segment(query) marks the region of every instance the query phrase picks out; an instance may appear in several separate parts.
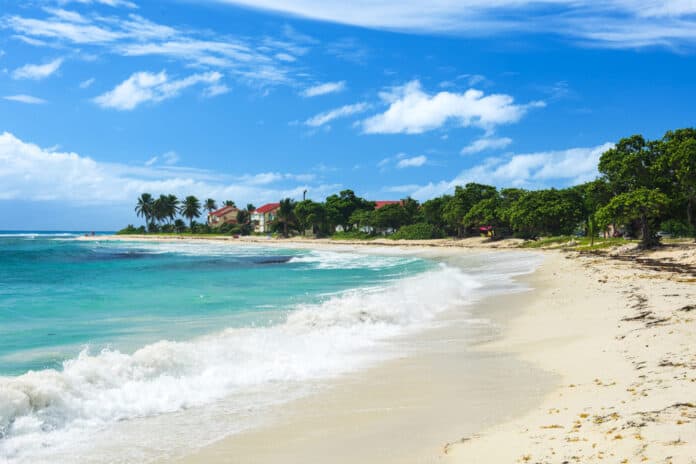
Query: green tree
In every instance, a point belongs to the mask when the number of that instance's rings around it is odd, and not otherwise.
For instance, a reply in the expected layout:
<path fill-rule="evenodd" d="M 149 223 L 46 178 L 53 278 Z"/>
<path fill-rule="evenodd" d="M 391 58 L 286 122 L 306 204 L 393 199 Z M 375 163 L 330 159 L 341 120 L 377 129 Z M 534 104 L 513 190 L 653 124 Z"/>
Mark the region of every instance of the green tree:
<path fill-rule="evenodd" d="M 146 225 L 150 230 L 154 215 L 154 199 L 150 193 L 143 193 L 138 199 L 136 204 L 135 211 L 138 217 L 144 217 Z"/>
<path fill-rule="evenodd" d="M 669 202 L 668 197 L 658 189 L 639 188 L 618 195 L 612 198 L 607 205 L 601 208 L 597 212 L 597 222 L 603 226 L 606 226 L 615 220 L 623 222 L 627 222 L 639 220 L 641 225 L 641 238 L 643 248 L 649 248 L 659 242 L 658 239 L 654 233 L 651 225 L 659 216 Z"/>
<path fill-rule="evenodd" d="M 443 208 L 443 217 L 449 226 L 453 229 L 457 231 L 457 236 L 462 238 L 464 230 L 464 218 L 471 208 L 481 200 L 495 196 L 497 192 L 495 187 L 487 185 L 475 183 L 467 183 L 464 187 L 456 186 L 454 195 Z"/>
<path fill-rule="evenodd" d="M 444 217 L 444 211 L 443 213 L 444 206 L 453 198 L 449 195 L 445 195 L 425 201 L 421 207 L 421 211 L 424 221 L 434 226 L 439 230 L 445 230 L 448 224 Z"/>
<path fill-rule="evenodd" d="M 374 210 L 374 203 L 357 196 L 352 190 L 343 190 L 337 195 L 332 195 L 327 198 L 325 204 L 327 219 L 333 227 L 340 225 L 346 230 L 350 230 L 351 227 L 350 218 L 354 211 L 359 209 L 370 210 Z"/>
<path fill-rule="evenodd" d="M 507 210 L 506 215 L 512 229 L 517 235 L 526 238 L 533 238 L 543 235 L 552 235 L 571 234 L 583 220 L 582 202 L 577 193 L 570 189 L 559 190 L 555 189 L 544 189 L 546 190 L 528 191 L 524 192 Z"/>
<path fill-rule="evenodd" d="M 387 229 L 395 230 L 408 223 L 408 213 L 404 207 L 400 204 L 388 204 L 370 213 L 372 225 L 377 228 L 382 230 Z"/>
<path fill-rule="evenodd" d="M 224 206 L 235 207 L 236 207 L 236 205 L 234 201 L 230 200 L 225 200 L 223 203 Z"/>
<path fill-rule="evenodd" d="M 648 188 L 653 188 L 657 186 L 658 178 L 655 171 L 659 165 L 660 151 L 657 144 L 646 141 L 641 135 L 636 135 L 620 140 L 613 148 L 603 153 L 600 158 L 598 169 L 603 175 L 615 195 L 643 187 Z"/>
<path fill-rule="evenodd" d="M 174 230 L 178 233 L 182 233 L 186 231 L 186 226 L 185 222 L 181 219 L 176 219 L 173 224 Z"/>
<path fill-rule="evenodd" d="M 246 210 L 251 213 L 255 211 L 256 209 L 256 208 L 253 204 L 249 203 L 248 203 L 246 207 Z"/>
<path fill-rule="evenodd" d="M 294 213 L 294 208 L 295 204 L 294 200 L 289 198 L 285 198 L 280 201 L 279 208 L 276 217 L 276 222 L 281 225 L 282 223 L 283 235 L 286 239 L 288 236 L 289 227 L 297 222 Z"/>
<path fill-rule="evenodd" d="M 688 128 L 667 132 L 663 138 L 665 158 L 668 170 L 674 181 L 676 195 L 682 199 L 684 204 L 687 222 L 692 228 L 696 240 L 696 129 Z"/>
<path fill-rule="evenodd" d="M 208 213 L 210 213 L 218 208 L 215 200 L 211 198 L 208 198 L 205 202 L 204 207 Z"/>
<path fill-rule="evenodd" d="M 181 215 L 189 220 L 189 226 L 192 230 L 193 226 L 193 219 L 201 217 L 201 205 L 199 200 L 194 196 L 187 196 L 184 201 L 180 209 Z"/>
<path fill-rule="evenodd" d="M 311 228 L 313 233 L 315 234 L 319 231 L 323 230 L 326 215 L 324 206 L 320 203 L 315 202 L 311 200 L 304 200 L 295 204 L 294 213 L 301 231 L 304 236 L 307 229 Z"/>

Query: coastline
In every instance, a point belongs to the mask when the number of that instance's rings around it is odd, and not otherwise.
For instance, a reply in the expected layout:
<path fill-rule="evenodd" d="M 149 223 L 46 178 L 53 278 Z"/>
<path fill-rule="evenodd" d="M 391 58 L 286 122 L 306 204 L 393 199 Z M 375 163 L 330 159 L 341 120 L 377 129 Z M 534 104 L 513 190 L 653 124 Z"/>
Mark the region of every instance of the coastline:
<path fill-rule="evenodd" d="M 442 455 L 445 443 L 463 433 L 473 433 L 526 412 L 542 399 L 557 382 L 555 375 L 544 372 L 508 353 L 488 353 L 473 347 L 498 339 L 501 323 L 515 315 L 515 307 L 521 301 L 533 301 L 535 290 L 489 296 L 471 305 L 466 320 L 453 318 L 454 314 L 445 315 L 444 325 L 392 340 L 401 352 L 399 357 L 330 381 L 328 385 L 316 394 L 283 405 L 270 424 L 231 436 L 197 451 L 175 462 L 184 464 L 229 462 L 233 457 L 236 462 L 273 463 L 331 462 L 336 463 L 375 462 L 383 463 L 433 462 Z M 479 318 L 491 319 L 493 324 L 470 325 Z M 518 279 L 525 283 L 532 278 L 527 275 Z"/>
<path fill-rule="evenodd" d="M 593 462 L 609 458 L 610 462 L 691 462 L 696 452 L 696 408 L 693 403 L 696 363 L 693 340 L 694 319 L 690 307 L 696 299 L 696 278 L 690 276 L 597 256 L 546 251 L 546 260 L 533 275 L 522 277 L 534 290 L 521 294 L 494 296 L 476 304 L 478 312 L 487 308 L 503 331 L 472 343 L 457 337 L 456 323 L 445 329 L 425 332 L 417 339 L 425 348 L 395 361 L 337 380 L 328 391 L 288 404 L 273 424 L 211 444 L 177 462 L 228 462 L 232 456 L 238 462 L 309 462 L 323 459 L 332 462 L 438 462 L 469 463 L 520 462 Z M 467 251 L 485 251 L 476 246 L 444 245 L 419 246 L 399 244 L 410 251 L 443 257 Z M 263 240 L 262 245 L 317 248 L 354 249 L 357 243 Z M 685 249 L 654 251 L 655 259 L 696 261 L 696 248 L 690 246 Z M 450 340 L 449 346 L 438 345 L 435 340 Z M 475 381 L 487 378 L 492 382 L 482 384 Z M 234 244 L 258 242 L 230 240 Z"/>

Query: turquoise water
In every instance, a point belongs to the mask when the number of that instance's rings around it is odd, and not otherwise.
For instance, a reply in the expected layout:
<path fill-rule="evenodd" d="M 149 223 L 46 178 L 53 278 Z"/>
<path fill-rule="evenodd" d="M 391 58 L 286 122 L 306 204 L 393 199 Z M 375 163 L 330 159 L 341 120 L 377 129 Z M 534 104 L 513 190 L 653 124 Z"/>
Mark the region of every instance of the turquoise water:
<path fill-rule="evenodd" d="M 0 234 L 0 463 L 112 463 L 156 461 L 254 426 L 272 408 L 313 392 L 321 382 L 401 354 L 390 343 L 396 337 L 431 326 L 443 310 L 458 310 L 465 319 L 467 305 L 488 294 L 517 288 L 511 277 L 531 271 L 538 261 L 529 254 L 463 255 L 448 263 L 419 258 L 395 249 L 366 251 L 298 250 L 215 242 L 149 242 L 83 241 L 70 234 Z"/>
<path fill-rule="evenodd" d="M 222 328 L 272 324 L 282 319 L 287 311 L 300 303 L 314 302 L 326 295 L 369 283 L 378 285 L 388 280 L 423 271 L 432 265 L 425 261 L 408 258 L 369 258 L 362 256 L 340 256 L 302 251 L 220 244 L 192 245 L 164 243 L 134 243 L 78 241 L 59 236 L 0 236 L 0 375 L 16 375 L 31 370 L 59 368 L 65 360 L 74 357 L 87 345 L 96 350 L 107 347 L 128 352 L 161 339 L 184 340 Z"/>

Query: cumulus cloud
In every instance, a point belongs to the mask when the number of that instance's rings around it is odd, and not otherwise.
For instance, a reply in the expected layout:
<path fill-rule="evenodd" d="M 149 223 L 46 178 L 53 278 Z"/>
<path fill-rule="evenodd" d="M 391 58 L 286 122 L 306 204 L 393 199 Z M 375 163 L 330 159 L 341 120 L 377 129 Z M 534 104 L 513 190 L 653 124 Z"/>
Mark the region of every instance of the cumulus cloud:
<path fill-rule="evenodd" d="M 345 117 L 363 112 L 369 108 L 368 104 L 364 102 L 354 104 L 346 105 L 335 109 L 320 113 L 312 117 L 305 121 L 305 124 L 311 127 L 319 127 L 335 119 Z"/>
<path fill-rule="evenodd" d="M 506 148 L 508 146 L 512 143 L 512 139 L 505 137 L 498 138 L 490 137 L 485 137 L 476 140 L 461 150 L 462 155 L 474 154 L 489 150 Z"/>
<path fill-rule="evenodd" d="M 100 162 L 73 152 L 61 152 L 43 148 L 20 139 L 11 133 L 0 133 L 0 199 L 7 200 L 21 199 L 31 201 L 61 201 L 76 205 L 97 204 L 130 204 L 141 192 L 162 193 L 172 193 L 180 196 L 193 194 L 201 198 L 233 198 L 239 203 L 276 201 L 283 197 L 299 198 L 306 188 L 319 198 L 340 186 L 324 184 L 312 185 L 307 184 L 313 178 L 295 174 L 269 174 L 231 176 L 204 170 L 173 166 L 135 166 Z"/>
<path fill-rule="evenodd" d="M 360 1 L 358 5 L 348 4 L 342 0 L 300 0 L 289 2 L 282 0 L 218 0 L 219 2 L 277 11 L 294 16 L 371 28 L 445 33 L 472 36 L 489 36 L 495 34 L 511 34 L 551 33 L 593 45 L 624 48 L 628 47 L 696 45 L 696 2 L 689 0 L 608 0 L 600 2 L 596 0 L 439 0 L 428 2 L 420 0 L 382 0 Z M 551 14 L 554 20 L 548 21 Z"/>
<path fill-rule="evenodd" d="M 33 64 L 27 64 L 13 71 L 12 76 L 15 79 L 25 79 L 40 80 L 48 77 L 58 71 L 63 62 L 63 58 L 59 58 L 41 65 Z"/>
<path fill-rule="evenodd" d="M 400 159 L 396 165 L 397 168 L 420 167 L 427 163 L 427 157 L 423 155 L 413 157 Z"/>
<path fill-rule="evenodd" d="M 482 91 L 471 89 L 463 93 L 455 93 L 444 91 L 434 94 L 425 93 L 417 79 L 404 85 L 380 93 L 380 99 L 389 106 L 386 111 L 361 121 L 363 132 L 371 134 L 394 134 L 398 133 L 417 134 L 436 129 L 451 121 L 461 127 L 475 126 L 487 130 L 491 130 L 500 125 L 518 122 L 530 108 L 544 106 L 544 102 L 534 102 L 523 105 L 515 104 L 513 97 L 503 94 L 495 94 L 485 95 Z"/>
<path fill-rule="evenodd" d="M 110 108 L 120 110 L 132 110 L 142 103 L 149 102 L 158 102 L 178 96 L 186 88 L 199 84 L 207 84 L 215 89 L 222 77 L 219 72 L 210 72 L 192 75 L 182 79 L 170 79 L 165 70 L 158 73 L 142 72 L 135 73 L 113 89 L 93 99 L 96 104 L 104 108 Z"/>
<path fill-rule="evenodd" d="M 305 97 L 312 97 L 324 95 L 339 92 L 344 90 L 346 85 L 345 81 L 339 81 L 337 82 L 328 82 L 316 85 L 308 88 L 303 91 L 302 94 Z"/>
<path fill-rule="evenodd" d="M 43 104 L 48 102 L 43 99 L 29 95 L 21 94 L 16 95 L 4 96 L 3 99 L 27 104 Z"/>
<path fill-rule="evenodd" d="M 85 89 L 91 87 L 91 86 L 95 81 L 95 79 L 94 78 L 90 78 L 80 82 L 79 86 L 81 89 Z"/>
<path fill-rule="evenodd" d="M 426 199 L 452 191 L 456 185 L 463 185 L 469 182 L 483 182 L 501 187 L 542 188 L 552 185 L 570 185 L 585 182 L 598 177 L 597 166 L 601 154 L 614 146 L 610 142 L 594 147 L 573 148 L 564 150 L 550 151 L 522 154 L 512 154 L 501 157 L 489 157 L 479 164 L 463 171 L 453 179 L 419 186 L 409 192 L 415 199 Z"/>
<path fill-rule="evenodd" d="M 428 158 L 425 155 L 411 156 L 405 153 L 398 153 L 396 155 L 382 159 L 377 164 L 381 171 L 385 171 L 391 166 L 395 167 L 399 169 L 415 167 L 420 167 L 424 165 L 428 162 Z"/>

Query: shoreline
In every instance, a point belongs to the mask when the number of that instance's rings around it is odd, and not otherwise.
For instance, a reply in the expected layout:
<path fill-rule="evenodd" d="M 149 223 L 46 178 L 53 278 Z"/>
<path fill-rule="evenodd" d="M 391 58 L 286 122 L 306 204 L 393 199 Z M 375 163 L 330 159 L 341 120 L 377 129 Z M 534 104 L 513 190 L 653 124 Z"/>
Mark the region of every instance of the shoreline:
<path fill-rule="evenodd" d="M 531 301 L 535 298 L 534 273 L 515 277 L 515 281 L 526 285 L 526 289 L 486 296 L 468 306 L 464 320 L 456 310 L 443 314 L 440 326 L 391 340 L 401 353 L 398 357 L 328 381 L 322 390 L 312 395 L 284 404 L 270 423 L 222 439 L 179 459 L 157 461 L 183 464 L 237 462 L 276 463 L 330 462 L 334 463 L 375 462 L 386 464 L 409 462 L 433 462 L 441 456 L 448 440 L 453 440 L 461 433 L 476 433 L 483 427 L 489 427 L 525 413 L 553 389 L 558 379 L 509 353 L 487 353 L 475 347 L 498 339 L 507 319 L 515 317 L 515 305 L 522 301 Z M 482 319 L 493 320 L 477 326 L 471 322 Z M 508 395 L 512 389 L 522 394 L 523 398 Z M 438 257 L 457 258 L 450 253 Z"/>
<path fill-rule="evenodd" d="M 397 369 L 384 371 L 377 368 L 356 374 L 353 378 L 370 380 L 351 384 L 356 390 L 345 391 L 351 379 L 339 378 L 335 401 L 320 402 L 314 397 L 302 400 L 289 422 L 226 438 L 176 462 L 227 462 L 232 455 L 240 462 L 294 462 L 309 462 L 320 455 L 334 463 L 339 455 L 347 462 L 442 462 L 462 463 L 537 462 L 661 462 L 693 464 L 696 453 L 696 410 L 693 391 L 696 380 L 693 303 L 696 299 L 696 276 L 668 267 L 658 268 L 642 264 L 637 260 L 616 260 L 603 256 L 540 250 L 546 261 L 528 279 L 535 290 L 511 298 L 518 310 L 504 323 L 499 338 L 466 348 L 466 355 L 411 358 L 411 368 L 425 372 L 443 362 L 437 378 L 411 377 L 410 389 L 417 393 L 430 385 L 444 385 L 447 381 L 466 386 L 464 377 L 447 378 L 459 358 L 511 359 L 516 366 L 526 365 L 533 374 L 520 386 L 514 378 L 507 381 L 518 389 L 485 389 L 486 395 L 465 397 L 440 390 L 434 396 L 444 411 L 458 410 L 453 419 L 424 414 L 425 408 L 388 409 L 400 411 L 393 423 L 383 418 L 384 413 L 366 414 L 362 423 L 350 417 L 349 410 L 372 410 L 364 404 L 378 391 L 391 391 L 397 394 L 377 396 L 372 411 L 393 400 L 409 398 L 399 389 Z M 225 240 L 230 243 L 342 250 L 386 247 L 384 243 L 274 240 Z M 494 251 L 487 247 L 433 244 L 420 245 L 390 242 L 410 252 L 439 257 L 455 256 L 460 253 Z M 684 263 L 689 270 L 696 264 L 696 247 L 689 244 L 649 252 L 650 259 L 665 263 Z M 504 414 L 473 415 L 457 409 L 475 404 L 502 406 L 521 406 Z M 544 379 L 556 379 L 556 385 L 536 391 L 525 388 Z M 180 238 L 148 237 L 155 240 L 180 241 Z M 491 372 L 498 379 L 508 371 Z M 322 414 L 306 414 L 318 408 Z M 500 302 L 503 296 L 486 299 Z M 305 416 L 304 423 L 292 421 Z"/>

